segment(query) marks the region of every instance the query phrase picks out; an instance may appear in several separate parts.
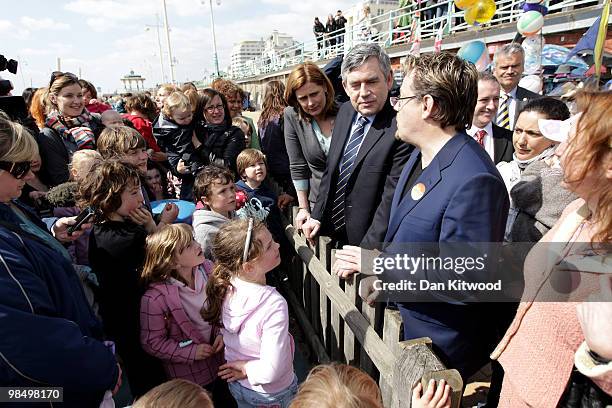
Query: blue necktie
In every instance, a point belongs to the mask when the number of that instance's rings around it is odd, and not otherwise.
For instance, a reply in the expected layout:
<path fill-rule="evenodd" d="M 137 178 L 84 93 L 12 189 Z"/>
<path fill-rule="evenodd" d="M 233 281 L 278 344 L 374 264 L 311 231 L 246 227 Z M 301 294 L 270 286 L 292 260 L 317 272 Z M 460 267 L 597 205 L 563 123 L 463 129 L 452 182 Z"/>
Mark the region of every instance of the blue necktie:
<path fill-rule="evenodd" d="M 338 179 L 331 212 L 332 218 L 332 222 L 336 231 L 341 229 L 345 224 L 344 214 L 345 206 L 345 195 L 346 187 L 354 166 L 359 149 L 365 136 L 364 130 L 369 121 L 366 117 L 360 116 L 356 127 L 346 144 L 342 158 L 340 162 Z"/>

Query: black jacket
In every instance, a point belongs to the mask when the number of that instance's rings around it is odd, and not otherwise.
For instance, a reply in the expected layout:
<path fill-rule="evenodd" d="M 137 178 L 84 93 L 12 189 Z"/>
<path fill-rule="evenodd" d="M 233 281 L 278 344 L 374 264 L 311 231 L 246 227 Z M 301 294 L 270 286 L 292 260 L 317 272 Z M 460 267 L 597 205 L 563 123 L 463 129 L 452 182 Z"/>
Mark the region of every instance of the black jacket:
<path fill-rule="evenodd" d="M 395 139 L 396 127 L 395 112 L 388 102 L 376 116 L 358 152 L 354 167 L 349 177 L 344 200 L 346 237 L 331 235 L 336 239 L 352 245 L 357 245 L 368 248 L 373 248 L 383 241 L 388 225 L 392 200 L 397 183 L 404 165 L 407 161 L 414 147 Z M 351 103 L 347 102 L 341 106 L 337 116 L 334 128 L 325 171 L 322 178 L 316 204 L 311 214 L 312 218 L 320 221 L 322 227 L 321 234 L 333 234 L 333 224 L 331 220 L 332 207 L 339 174 L 338 169 L 356 112 Z"/>
<path fill-rule="evenodd" d="M 269 121 L 264 128 L 260 130 L 261 145 L 262 151 L 266 156 L 268 175 L 282 187 L 283 191 L 295 197 L 296 195 L 291 177 L 290 166 L 290 161 L 285 143 L 284 132 L 284 118 L 282 115 L 276 120 Z"/>
<path fill-rule="evenodd" d="M 325 32 L 325 27 L 319 20 L 319 22 L 314 24 L 313 29 L 313 31 L 315 35 L 317 38 L 321 38 Z"/>
<path fill-rule="evenodd" d="M 193 125 L 182 126 L 167 118 L 161 113 L 153 123 L 153 134 L 156 141 L 161 150 L 167 153 L 168 158 L 173 174 L 180 176 L 176 169 L 180 160 L 184 161 L 186 166 L 190 167 L 194 171 L 206 163 L 200 163 L 198 155 L 194 155 L 195 150 L 192 143 L 192 136 L 194 129 Z"/>
<path fill-rule="evenodd" d="M 195 154 L 198 158 L 198 161 L 207 164 L 219 164 L 228 167 L 237 177 L 236 159 L 238 155 L 245 147 L 245 139 L 244 134 L 241 129 L 235 126 L 226 127 L 225 125 L 210 125 L 199 121 L 195 128 L 197 138 L 202 144 L 195 150 Z"/>

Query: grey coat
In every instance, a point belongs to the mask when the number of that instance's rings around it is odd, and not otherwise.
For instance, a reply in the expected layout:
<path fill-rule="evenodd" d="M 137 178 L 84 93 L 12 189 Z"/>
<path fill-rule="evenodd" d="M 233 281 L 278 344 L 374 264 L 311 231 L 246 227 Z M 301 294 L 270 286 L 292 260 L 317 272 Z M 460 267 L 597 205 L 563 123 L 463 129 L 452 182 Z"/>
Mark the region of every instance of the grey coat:
<path fill-rule="evenodd" d="M 286 147 L 289 158 L 291 176 L 292 180 L 300 180 L 309 179 L 310 188 L 309 193 L 309 200 L 313 206 L 317 199 L 320 184 L 323 173 L 325 170 L 327 157 L 323 151 L 312 128 L 311 123 L 301 120 L 295 108 L 291 107 L 287 107 L 284 111 L 284 134 Z"/>

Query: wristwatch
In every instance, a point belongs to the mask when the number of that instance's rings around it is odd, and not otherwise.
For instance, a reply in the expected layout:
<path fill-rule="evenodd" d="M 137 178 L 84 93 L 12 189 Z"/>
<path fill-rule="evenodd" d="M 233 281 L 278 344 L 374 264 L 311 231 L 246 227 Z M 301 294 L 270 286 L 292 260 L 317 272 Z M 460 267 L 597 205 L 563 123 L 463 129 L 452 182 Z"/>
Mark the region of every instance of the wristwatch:
<path fill-rule="evenodd" d="M 579 347 L 575 354 L 575 366 L 581 373 L 588 377 L 594 378 L 602 376 L 602 375 L 612 373 L 612 361 L 605 359 L 589 349 L 585 340 Z"/>

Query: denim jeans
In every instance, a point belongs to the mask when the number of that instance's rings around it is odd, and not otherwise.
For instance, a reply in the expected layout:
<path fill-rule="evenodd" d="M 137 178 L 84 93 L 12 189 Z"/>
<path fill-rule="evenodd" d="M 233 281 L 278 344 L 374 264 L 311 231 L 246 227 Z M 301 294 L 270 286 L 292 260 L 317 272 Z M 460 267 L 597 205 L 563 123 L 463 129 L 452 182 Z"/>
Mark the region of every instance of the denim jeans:
<path fill-rule="evenodd" d="M 290 386 L 286 389 L 277 393 L 270 394 L 257 392 L 242 386 L 239 382 L 235 381 L 228 384 L 231 393 L 236 401 L 239 408 L 287 408 L 297 393 L 298 388 L 297 379 L 294 373 L 294 379 Z"/>

